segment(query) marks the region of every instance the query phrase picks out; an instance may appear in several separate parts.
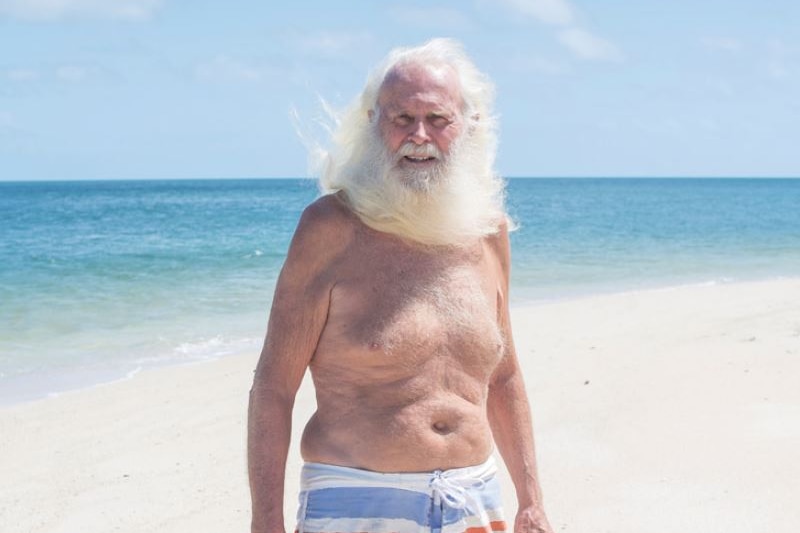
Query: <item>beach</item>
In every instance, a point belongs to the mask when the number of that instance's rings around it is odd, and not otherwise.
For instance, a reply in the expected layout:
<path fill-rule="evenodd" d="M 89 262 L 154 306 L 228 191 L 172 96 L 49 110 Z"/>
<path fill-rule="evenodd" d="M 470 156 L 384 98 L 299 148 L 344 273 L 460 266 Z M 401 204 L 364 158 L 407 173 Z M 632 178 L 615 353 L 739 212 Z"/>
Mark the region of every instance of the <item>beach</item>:
<path fill-rule="evenodd" d="M 514 306 L 512 315 L 516 346 L 525 376 L 534 417 L 538 461 L 546 507 L 555 531 L 632 533 L 737 532 L 795 533 L 800 525 L 800 510 L 794 500 L 800 492 L 800 301 L 800 278 L 763 281 L 703 284 L 593 295 Z M 0 409 L 0 531 L 5 533 L 210 532 L 248 531 L 250 514 L 245 455 L 246 407 L 257 353 L 244 353 L 191 364 L 146 369 L 130 378 Z M 293 528 L 299 457 L 297 445 L 302 427 L 314 408 L 313 391 L 307 379 L 298 395 L 287 479 L 286 528 Z M 508 518 L 513 521 L 514 492 L 505 472 L 501 472 Z"/>

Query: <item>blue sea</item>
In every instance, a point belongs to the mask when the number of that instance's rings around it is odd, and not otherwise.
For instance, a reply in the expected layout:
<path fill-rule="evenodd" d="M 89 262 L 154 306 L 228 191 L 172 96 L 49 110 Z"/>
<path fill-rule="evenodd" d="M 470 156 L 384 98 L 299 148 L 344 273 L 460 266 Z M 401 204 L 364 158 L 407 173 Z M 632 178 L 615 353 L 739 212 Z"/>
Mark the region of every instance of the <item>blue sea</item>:
<path fill-rule="evenodd" d="M 29 400 L 88 385 L 122 379 L 148 367 L 198 361 L 243 352 L 258 353 L 263 338 L 274 285 L 301 209 L 319 194 L 313 180 L 256 180 L 24 182 L 0 182 L 0 405 Z M 800 179 L 509 179 L 508 206 L 519 228 L 512 235 L 512 305 L 595 293 L 800 276 Z"/>

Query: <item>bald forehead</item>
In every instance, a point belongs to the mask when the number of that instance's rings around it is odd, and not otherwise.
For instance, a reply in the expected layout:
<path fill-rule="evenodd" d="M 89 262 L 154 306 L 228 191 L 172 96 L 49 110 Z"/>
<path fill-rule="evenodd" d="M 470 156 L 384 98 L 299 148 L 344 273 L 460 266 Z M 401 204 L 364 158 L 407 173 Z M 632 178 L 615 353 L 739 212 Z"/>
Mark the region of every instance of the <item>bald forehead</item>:
<path fill-rule="evenodd" d="M 437 64 L 405 63 L 397 65 L 388 71 L 381 85 L 378 98 L 378 102 L 381 107 L 391 104 L 394 100 L 406 98 L 415 95 L 426 95 L 430 98 L 438 96 L 440 98 L 449 100 L 460 107 L 463 103 L 458 76 L 454 68 L 444 63 Z"/>

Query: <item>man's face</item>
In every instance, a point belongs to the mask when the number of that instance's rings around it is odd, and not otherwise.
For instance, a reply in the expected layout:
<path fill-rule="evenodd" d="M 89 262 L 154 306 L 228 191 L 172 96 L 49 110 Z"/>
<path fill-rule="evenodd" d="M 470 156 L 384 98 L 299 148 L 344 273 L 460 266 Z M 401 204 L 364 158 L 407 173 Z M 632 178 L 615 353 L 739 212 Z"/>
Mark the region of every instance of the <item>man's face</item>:
<path fill-rule="evenodd" d="M 398 67 L 388 74 L 381 88 L 378 99 L 379 115 L 379 130 L 388 151 L 392 156 L 394 169 L 408 174 L 418 176 L 433 173 L 444 166 L 454 143 L 463 131 L 464 125 L 462 109 L 463 105 L 456 73 L 451 67 L 444 65 L 436 66 L 411 64 Z"/>

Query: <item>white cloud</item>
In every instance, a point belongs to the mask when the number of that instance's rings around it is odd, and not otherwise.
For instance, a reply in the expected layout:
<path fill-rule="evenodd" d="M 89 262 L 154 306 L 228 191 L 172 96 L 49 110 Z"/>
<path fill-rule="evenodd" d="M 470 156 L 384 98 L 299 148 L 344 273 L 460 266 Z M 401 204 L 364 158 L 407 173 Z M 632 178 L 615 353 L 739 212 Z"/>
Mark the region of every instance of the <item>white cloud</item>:
<path fill-rule="evenodd" d="M 32 135 L 31 132 L 19 126 L 17 118 L 12 112 L 8 111 L 0 110 L 0 152 L 5 151 L 16 151 L 20 149 L 24 149 L 29 146 Z"/>
<path fill-rule="evenodd" d="M 572 24 L 574 19 L 574 10 L 567 0 L 500 0 L 503 4 L 523 15 L 532 17 L 544 23 L 553 25 L 566 26 Z"/>
<path fill-rule="evenodd" d="M 491 3 L 486 0 L 476 0 L 481 4 L 488 7 L 500 3 L 522 15 L 533 18 L 543 23 L 559 27 L 556 36 L 559 42 L 580 59 L 607 61 L 619 61 L 623 60 L 623 55 L 617 47 L 609 41 L 596 36 L 581 28 L 580 24 L 576 22 L 577 17 L 575 9 L 568 0 L 501 0 Z M 544 71 L 548 69 L 548 65 L 541 65 Z"/>
<path fill-rule="evenodd" d="M 779 80 L 789 78 L 791 73 L 789 69 L 785 63 L 780 60 L 776 58 L 771 58 L 767 63 L 767 70 L 770 76 L 775 79 Z"/>
<path fill-rule="evenodd" d="M 359 49 L 371 45 L 373 40 L 371 35 L 363 32 L 358 33 L 350 32 L 323 32 L 315 35 L 303 36 L 297 39 L 298 45 L 301 50 L 307 53 L 317 54 L 329 57 L 337 57 L 347 55 L 355 52 Z"/>
<path fill-rule="evenodd" d="M 197 65 L 195 69 L 195 75 L 198 80 L 209 82 L 241 82 L 239 81 L 252 82 L 259 81 L 265 77 L 265 73 L 259 68 L 229 57 L 224 55 L 218 55 L 210 61 Z"/>
<path fill-rule="evenodd" d="M 523 74 L 531 73 L 551 75 L 563 75 L 571 72 L 571 68 L 568 63 L 547 58 L 528 53 L 518 53 L 504 57 L 502 61 L 506 69 L 512 72 Z"/>
<path fill-rule="evenodd" d="M 610 61 L 622 61 L 623 55 L 615 45 L 608 41 L 579 28 L 569 28 L 558 32 L 558 41 L 580 58 L 589 60 Z"/>
<path fill-rule="evenodd" d="M 21 82 L 36 81 L 41 78 L 40 72 L 34 69 L 28 68 L 15 68 L 5 71 L 5 77 L 9 80 L 15 82 Z"/>
<path fill-rule="evenodd" d="M 0 70 L 0 80 L 6 80 L 20 84 L 51 81 L 55 80 L 59 82 L 75 83 L 87 81 L 91 79 L 110 78 L 109 72 L 104 69 L 94 66 L 86 66 L 75 64 L 65 64 L 60 66 L 34 67 L 15 67 L 4 70 Z"/>
<path fill-rule="evenodd" d="M 727 52 L 739 52 L 743 47 L 742 43 L 739 40 L 727 37 L 711 36 L 702 38 L 701 43 L 708 49 Z"/>
<path fill-rule="evenodd" d="M 73 82 L 78 82 L 83 81 L 88 77 L 89 73 L 88 69 L 82 66 L 70 65 L 64 65 L 57 68 L 55 74 L 56 74 L 56 78 L 62 81 Z"/>
<path fill-rule="evenodd" d="M 772 39 L 767 43 L 768 51 L 768 55 L 766 65 L 768 74 L 773 78 L 777 80 L 782 80 L 791 77 L 792 71 L 790 66 L 795 58 L 800 55 L 800 53 L 785 45 L 783 41 L 776 39 Z"/>
<path fill-rule="evenodd" d="M 74 16 L 82 16 L 119 19 L 138 20 L 150 18 L 162 3 L 162 0 L 0 0 L 0 14 L 28 20 L 51 20 Z"/>

